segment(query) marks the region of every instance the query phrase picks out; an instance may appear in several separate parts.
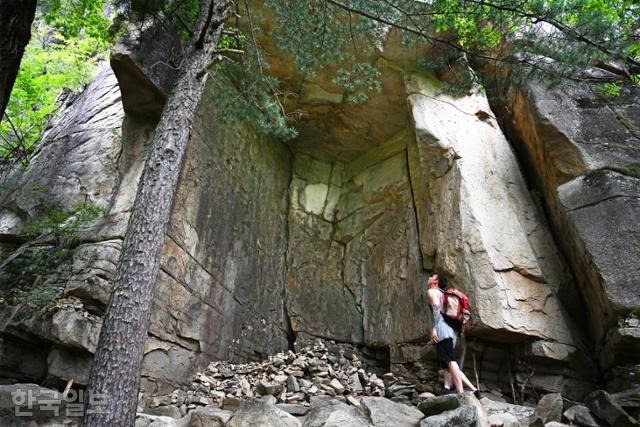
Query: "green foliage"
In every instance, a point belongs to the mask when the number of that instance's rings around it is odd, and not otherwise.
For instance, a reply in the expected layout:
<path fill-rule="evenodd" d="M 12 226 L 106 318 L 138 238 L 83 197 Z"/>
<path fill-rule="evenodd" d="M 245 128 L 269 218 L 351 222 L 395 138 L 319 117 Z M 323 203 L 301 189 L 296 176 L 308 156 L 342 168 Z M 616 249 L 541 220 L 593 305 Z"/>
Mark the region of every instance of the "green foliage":
<path fill-rule="evenodd" d="M 428 43 L 434 47 L 433 53 L 422 62 L 447 80 L 444 89 L 453 94 L 464 94 L 476 80 L 467 75 L 460 77 L 459 73 L 465 74 L 469 63 L 476 69 L 484 68 L 497 81 L 508 76 L 512 84 L 520 84 L 533 78 L 542 77 L 553 84 L 565 78 L 578 79 L 585 67 L 597 61 L 638 59 L 640 55 L 639 32 L 637 17 L 640 13 L 640 4 L 632 0 L 536 0 L 524 2 L 517 0 L 435 0 L 424 2 L 409 0 L 378 1 L 362 0 L 342 0 L 339 7 L 325 0 L 268 0 L 267 4 L 276 15 L 277 29 L 273 35 L 281 49 L 290 53 L 298 67 L 306 74 L 314 73 L 328 63 L 349 64 L 365 62 L 357 59 L 369 55 L 393 25 L 403 33 L 403 45 Z M 335 78 L 344 88 L 346 75 L 339 75 Z M 367 83 L 368 91 L 376 86 Z M 484 84 L 495 83 L 487 79 Z M 461 58 L 466 64 L 460 67 Z"/>
<path fill-rule="evenodd" d="M 25 242 L 19 255 L 6 264 L 0 272 L 0 282 L 6 287 L 0 287 L 0 308 L 3 303 L 9 305 L 24 304 L 37 308 L 62 297 L 64 289 L 64 284 L 72 271 L 72 257 L 73 253 L 70 243 L 74 241 L 80 228 L 87 225 L 102 215 L 105 211 L 98 206 L 84 202 L 77 205 L 71 213 L 67 213 L 52 205 L 44 205 L 41 209 L 41 214 L 32 220 L 21 235 Z M 40 193 L 35 189 L 34 194 Z"/>
<path fill-rule="evenodd" d="M 634 74 L 630 76 L 632 83 L 637 86 L 640 86 L 640 74 Z"/>
<path fill-rule="evenodd" d="M 367 63 L 355 63 L 350 70 L 343 68 L 339 69 L 332 81 L 333 84 L 340 87 L 346 91 L 346 102 L 353 104 L 360 104 L 366 101 L 370 92 L 375 92 L 380 93 L 382 89 L 381 84 L 378 78 L 381 73 L 374 67 Z"/>
<path fill-rule="evenodd" d="M 610 98 L 619 96 L 621 94 L 622 88 L 620 85 L 621 81 L 616 81 L 618 82 L 613 82 L 605 83 L 601 85 L 596 88 L 596 93 L 600 96 L 606 98 Z"/>
<path fill-rule="evenodd" d="M 42 215 L 33 220 L 26 228 L 23 234 L 27 238 L 34 238 L 45 232 L 51 233 L 58 239 L 73 237 L 80 227 L 96 219 L 104 214 L 104 209 L 90 203 L 82 202 L 75 206 L 73 212 L 69 213 L 65 212 L 53 205 L 44 205 L 41 207 Z"/>
<path fill-rule="evenodd" d="M 82 34 L 89 40 L 99 43 L 105 44 L 109 43 L 111 36 L 108 30 L 111 21 L 106 15 L 105 5 L 108 3 L 104 0 L 46 0 L 41 2 L 41 9 L 44 17 L 44 21 L 46 25 L 57 30 L 61 36 L 68 40 L 80 38 Z"/>
<path fill-rule="evenodd" d="M 37 147 L 48 122 L 59 106 L 57 100 L 62 93 L 76 91 L 89 82 L 98 64 L 106 59 L 106 53 L 111 41 L 108 31 L 110 20 L 104 16 L 105 0 L 50 0 L 43 3 L 32 28 L 32 38 L 25 51 L 17 78 L 6 111 L 6 117 L 0 123 L 0 158 L 9 161 L 19 161 L 26 165 L 29 157 Z"/>
<path fill-rule="evenodd" d="M 219 60 L 212 69 L 213 83 L 213 88 L 208 95 L 216 107 L 216 119 L 222 124 L 237 122 L 248 121 L 254 124 L 259 132 L 268 135 L 272 135 L 283 140 L 288 140 L 298 135 L 294 127 L 289 124 L 291 117 L 286 111 L 281 102 L 284 97 L 279 88 L 279 83 L 276 78 L 268 74 L 268 65 L 264 59 L 263 54 L 254 41 L 256 34 L 260 32 L 260 27 L 251 27 L 252 35 L 243 35 L 239 30 L 231 28 L 227 31 L 236 35 L 223 34 L 218 44 L 221 54 Z M 224 50 L 240 51 L 243 54 L 228 53 Z"/>
<path fill-rule="evenodd" d="M 640 317 L 640 306 L 636 307 L 631 313 L 633 315 L 637 317 Z"/>

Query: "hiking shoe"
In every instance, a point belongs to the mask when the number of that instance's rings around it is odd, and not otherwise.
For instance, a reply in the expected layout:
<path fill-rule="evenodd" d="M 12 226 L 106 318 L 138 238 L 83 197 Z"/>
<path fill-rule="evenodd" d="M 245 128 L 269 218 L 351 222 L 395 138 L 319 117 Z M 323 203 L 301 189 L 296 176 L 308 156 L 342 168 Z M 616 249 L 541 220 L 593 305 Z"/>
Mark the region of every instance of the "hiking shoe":
<path fill-rule="evenodd" d="M 473 393 L 474 395 L 478 400 L 481 399 L 482 395 L 481 391 L 478 389 L 476 389 Z"/>
<path fill-rule="evenodd" d="M 443 387 L 442 387 L 438 393 L 438 396 L 441 396 L 450 394 L 455 393 L 455 390 L 449 388 Z"/>

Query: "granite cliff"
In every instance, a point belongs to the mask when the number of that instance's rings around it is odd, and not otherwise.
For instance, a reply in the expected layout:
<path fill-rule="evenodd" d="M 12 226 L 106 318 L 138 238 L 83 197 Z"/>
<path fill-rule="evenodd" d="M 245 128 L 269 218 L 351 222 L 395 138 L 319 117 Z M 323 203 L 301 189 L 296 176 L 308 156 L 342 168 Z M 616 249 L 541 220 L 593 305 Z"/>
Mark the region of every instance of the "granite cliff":
<path fill-rule="evenodd" d="M 215 106 L 206 95 L 197 115 L 166 238 L 142 370 L 144 392 L 168 393 L 212 360 L 239 362 L 259 360 L 316 337 L 353 345 L 370 365 L 387 367 L 397 374 L 430 385 L 436 378 L 434 353 L 427 341 L 430 320 L 424 296 L 427 271 L 440 270 L 471 297 L 475 321 L 467 340 L 467 369 L 474 369 L 484 387 L 510 393 L 513 386 L 527 396 L 555 392 L 579 401 L 597 387 L 616 392 L 640 385 L 640 324 L 629 312 L 640 305 L 640 90 L 630 87 L 615 102 L 600 98 L 589 83 L 549 89 L 541 82 L 492 96 L 493 106 L 479 88 L 456 98 L 439 93 L 440 79 L 416 66 L 416 52 L 403 49 L 392 31 L 386 44 L 371 59 L 381 73 L 382 91 L 356 107 L 345 102 L 343 93 L 330 83 L 331 69 L 305 80 L 282 55 L 272 55 L 272 70 L 296 96 L 287 107 L 305 111 L 298 138 L 286 144 L 257 133 L 251 123 L 221 126 L 214 118 Z M 12 169 L 0 178 L 0 254 L 7 258 L 20 246 L 23 228 L 49 204 L 70 212 L 81 201 L 104 208 L 105 215 L 80 230 L 73 246 L 72 268 L 63 281 L 64 297 L 44 309 L 1 306 L 0 373 L 3 382 L 86 383 L 112 278 L 148 144 L 173 77 L 170 69 L 157 66 L 147 41 L 167 49 L 180 43 L 175 37 L 153 34 L 118 44 L 107 67 L 81 93 L 66 99 L 27 170 Z"/>

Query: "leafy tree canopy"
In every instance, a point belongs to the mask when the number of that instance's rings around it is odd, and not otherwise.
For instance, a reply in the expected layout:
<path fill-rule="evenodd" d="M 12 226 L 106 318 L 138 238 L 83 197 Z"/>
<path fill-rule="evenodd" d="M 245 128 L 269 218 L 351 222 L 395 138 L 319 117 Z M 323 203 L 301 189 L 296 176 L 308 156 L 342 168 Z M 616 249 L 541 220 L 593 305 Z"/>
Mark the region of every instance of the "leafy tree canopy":
<path fill-rule="evenodd" d="M 333 83 L 344 89 L 346 102 L 357 103 L 365 102 L 369 93 L 380 90 L 379 75 L 370 59 L 390 29 L 400 30 L 405 45 L 428 44 L 433 48 L 430 56 L 419 61 L 422 66 L 448 76 L 444 88 L 454 95 L 465 93 L 479 78 L 468 70 L 469 65 L 478 71 L 484 85 L 518 84 L 533 78 L 543 78 L 551 83 L 565 79 L 584 80 L 583 70 L 590 65 L 617 62 L 620 79 L 640 84 L 640 3 L 634 0 L 268 0 L 264 2 L 236 0 L 234 13 L 219 44 L 219 60 L 211 67 L 215 88 L 211 93 L 221 112 L 218 118 L 222 122 L 250 120 L 263 132 L 285 139 L 296 137 L 295 121 L 299 113 L 286 110 L 280 82 L 269 73 L 268 60 L 258 41 L 263 33 L 260 23 L 266 8 L 274 21 L 274 29 L 267 35 L 275 40 L 279 48 L 290 54 L 302 74 L 311 75 L 330 63 L 339 65 Z M 62 90 L 76 90 L 89 80 L 96 63 L 103 59 L 114 35 L 109 16 L 117 14 L 117 20 L 140 21 L 152 16 L 169 20 L 186 38 L 191 36 L 199 5 L 197 0 L 48 0 L 41 3 L 34 30 L 35 36 L 27 49 L 8 109 L 8 118 L 0 126 L 0 157 L 18 157 L 26 159 L 38 144 L 48 118 L 56 108 L 56 99 Z M 602 84 L 601 95 L 614 96 L 620 92 L 619 81 Z"/>
<path fill-rule="evenodd" d="M 419 61 L 421 65 L 433 71 L 448 75 L 443 88 L 453 95 L 464 94 L 479 78 L 468 69 L 469 65 L 484 72 L 478 74 L 485 86 L 510 84 L 517 85 L 534 78 L 542 78 L 552 85 L 565 79 L 585 80 L 584 70 L 591 65 L 615 62 L 620 66 L 614 71 L 637 85 L 640 81 L 640 4 L 634 0 L 374 0 L 266 0 L 265 5 L 274 16 L 276 27 L 269 35 L 275 39 L 279 48 L 291 55 L 298 69 L 309 76 L 331 62 L 340 66 L 332 82 L 344 89 L 346 102 L 363 103 L 370 92 L 380 90 L 378 72 L 369 59 L 391 28 L 401 31 L 404 45 L 427 44 L 432 47 L 430 56 Z M 252 53 L 238 59 L 223 61 L 218 68 L 220 74 L 233 83 L 214 95 L 225 111 L 242 118 L 258 117 L 263 129 L 285 138 L 295 136 L 295 130 L 291 126 L 295 113 L 286 114 L 282 105 L 283 94 L 279 91 L 277 81 L 267 75 L 268 64 L 256 40 L 261 28 L 250 17 L 249 7 L 246 2 L 236 11 L 244 17 L 246 31 L 252 34 L 245 40 L 251 46 L 242 48 Z M 600 94 L 615 95 L 620 93 L 619 81 L 603 84 Z"/>
<path fill-rule="evenodd" d="M 57 100 L 62 93 L 78 90 L 91 79 L 97 64 L 104 62 L 114 36 L 109 33 L 110 20 L 105 0 L 48 0 L 41 3 L 32 27 L 32 38 L 25 51 L 4 118 L 0 123 L 0 160 L 26 162 L 39 143 L 49 118 L 58 108 Z"/>

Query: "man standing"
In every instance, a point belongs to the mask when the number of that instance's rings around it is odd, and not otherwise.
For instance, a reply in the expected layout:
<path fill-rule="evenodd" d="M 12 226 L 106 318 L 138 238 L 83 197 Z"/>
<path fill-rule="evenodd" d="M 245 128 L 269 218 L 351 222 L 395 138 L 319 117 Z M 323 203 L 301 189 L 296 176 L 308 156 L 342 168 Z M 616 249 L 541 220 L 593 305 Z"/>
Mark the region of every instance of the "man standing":
<path fill-rule="evenodd" d="M 460 393 L 463 392 L 463 383 L 472 390 L 477 398 L 481 397 L 479 392 L 460 369 L 456 359 L 454 350 L 457 338 L 457 331 L 445 322 L 442 312 L 442 307 L 444 303 L 444 292 L 447 287 L 447 278 L 438 272 L 429 277 L 428 282 L 427 298 L 432 310 L 433 318 L 433 327 L 431 337 L 431 341 L 436 345 L 437 359 L 440 367 L 445 370 L 444 379 L 444 387 L 440 394 Z M 456 390 L 450 389 L 453 384 Z"/>

